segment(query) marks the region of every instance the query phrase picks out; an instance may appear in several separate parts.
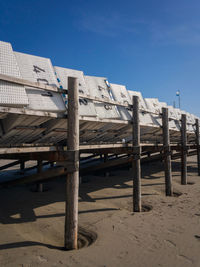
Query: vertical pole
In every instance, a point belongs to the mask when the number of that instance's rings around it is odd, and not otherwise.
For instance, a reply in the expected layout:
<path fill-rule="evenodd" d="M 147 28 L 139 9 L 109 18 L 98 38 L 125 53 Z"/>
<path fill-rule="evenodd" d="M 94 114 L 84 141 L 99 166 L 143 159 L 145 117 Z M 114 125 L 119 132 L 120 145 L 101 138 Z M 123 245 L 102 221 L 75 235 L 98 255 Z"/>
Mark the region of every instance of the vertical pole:
<path fill-rule="evenodd" d="M 67 250 L 76 249 L 78 248 L 78 208 L 79 174 L 79 160 L 74 158 L 74 170 L 67 174 L 66 185 L 66 203 L 65 226 L 65 247 Z M 68 77 L 68 129 L 67 144 L 68 150 L 74 151 L 75 154 L 78 153 L 79 147 L 79 104 L 78 87 L 78 83 L 77 78 Z"/>
<path fill-rule="evenodd" d="M 108 160 L 108 154 L 104 154 L 104 162 L 107 162 Z M 108 177 L 109 176 L 109 172 L 108 171 L 104 173 L 104 176 Z"/>
<path fill-rule="evenodd" d="M 37 163 L 37 173 L 41 173 L 42 171 L 42 160 L 38 160 Z M 36 187 L 37 185 L 37 187 L 36 191 L 39 192 L 43 192 L 43 184 L 41 183 L 37 183 Z"/>
<path fill-rule="evenodd" d="M 173 191 L 172 186 L 171 162 L 170 147 L 170 142 L 169 127 L 168 108 L 162 108 L 162 120 L 163 138 L 164 157 L 165 181 L 165 188 L 166 196 L 172 196 Z"/>
<path fill-rule="evenodd" d="M 54 167 L 54 162 L 50 162 L 50 167 Z"/>
<path fill-rule="evenodd" d="M 132 167 L 133 175 L 133 211 L 136 212 L 141 212 L 142 208 L 141 201 L 141 173 L 140 156 L 141 152 L 140 143 L 140 130 L 139 111 L 139 97 L 137 96 L 133 96 L 133 115 L 132 134 L 133 156 L 133 160 L 132 164 L 133 168 Z"/>
<path fill-rule="evenodd" d="M 186 114 L 182 114 L 181 121 L 181 183 L 182 185 L 186 185 L 187 183 L 187 141 L 186 124 Z"/>
<path fill-rule="evenodd" d="M 23 160 L 21 160 L 20 165 L 20 170 L 22 174 L 24 173 L 25 165 L 25 161 Z"/>
<path fill-rule="evenodd" d="M 196 138 L 197 152 L 197 156 L 198 172 L 199 177 L 200 175 L 200 140 L 199 125 L 199 119 L 197 119 L 195 120 L 196 128 Z"/>

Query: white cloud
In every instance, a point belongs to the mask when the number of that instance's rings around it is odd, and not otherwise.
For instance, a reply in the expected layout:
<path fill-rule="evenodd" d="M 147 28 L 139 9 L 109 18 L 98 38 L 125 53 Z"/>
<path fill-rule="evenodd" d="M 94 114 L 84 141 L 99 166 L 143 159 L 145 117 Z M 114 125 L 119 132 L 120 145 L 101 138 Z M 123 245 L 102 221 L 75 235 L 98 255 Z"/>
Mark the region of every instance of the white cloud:
<path fill-rule="evenodd" d="M 153 41 L 154 42 L 168 45 L 168 44 L 189 45 L 196 45 L 200 44 L 200 25 L 199 25 L 195 23 L 194 24 L 183 22 L 183 23 L 172 25 L 164 25 L 157 23 L 152 23 L 149 29 L 151 33 L 151 37 Z"/>
<path fill-rule="evenodd" d="M 173 24 L 170 20 L 170 16 L 166 19 L 147 19 L 132 17 L 134 18 L 127 17 L 119 13 L 114 12 L 108 16 L 103 14 L 95 13 L 97 14 L 83 13 L 81 11 L 79 18 L 79 29 L 90 32 L 112 38 L 116 38 L 121 36 L 124 34 L 130 34 L 130 37 L 137 38 L 140 42 L 140 37 L 143 42 L 145 40 L 149 42 L 156 44 L 169 45 L 175 44 L 180 45 L 196 45 L 200 44 L 200 24 L 193 21 L 184 20 L 183 18 Z"/>
<path fill-rule="evenodd" d="M 124 33 L 131 33 L 135 34 L 138 33 L 137 26 L 138 23 L 142 23 L 142 21 L 135 21 L 131 19 L 127 19 L 127 18 L 117 13 L 115 13 L 108 16 L 107 16 L 96 14 L 88 15 L 90 14 L 82 14 L 82 16 L 79 24 L 82 30 L 84 30 L 98 34 L 104 35 L 110 37 L 116 37 Z"/>

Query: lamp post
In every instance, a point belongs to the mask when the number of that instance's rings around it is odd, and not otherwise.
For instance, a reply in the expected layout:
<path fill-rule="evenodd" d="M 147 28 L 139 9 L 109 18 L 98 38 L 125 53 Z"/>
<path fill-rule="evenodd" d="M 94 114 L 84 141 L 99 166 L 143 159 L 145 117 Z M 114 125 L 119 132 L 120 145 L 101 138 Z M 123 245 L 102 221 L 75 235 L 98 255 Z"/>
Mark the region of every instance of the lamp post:
<path fill-rule="evenodd" d="M 176 95 L 177 97 L 178 95 L 179 108 L 180 110 L 181 105 L 180 100 L 181 102 L 180 97 L 180 90 L 177 90 Z"/>

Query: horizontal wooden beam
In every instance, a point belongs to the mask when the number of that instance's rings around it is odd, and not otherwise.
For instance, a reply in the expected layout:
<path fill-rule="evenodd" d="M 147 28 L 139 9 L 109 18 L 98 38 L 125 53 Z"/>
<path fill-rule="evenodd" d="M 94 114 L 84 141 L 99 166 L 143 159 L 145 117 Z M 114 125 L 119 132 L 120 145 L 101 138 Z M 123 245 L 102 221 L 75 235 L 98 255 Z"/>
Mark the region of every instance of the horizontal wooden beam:
<path fill-rule="evenodd" d="M 0 171 L 6 169 L 10 168 L 11 167 L 15 166 L 21 163 L 21 162 L 22 161 L 18 160 L 7 164 L 0 167 Z"/>
<path fill-rule="evenodd" d="M 56 92 L 60 92 L 60 89 L 56 86 L 47 85 L 42 83 L 36 82 L 32 82 L 28 80 L 20 78 L 18 78 L 11 76 L 3 74 L 0 74 L 0 80 L 13 83 L 16 84 L 22 85 L 26 86 L 31 87 L 37 90 L 44 90 Z"/>
<path fill-rule="evenodd" d="M 66 153 L 68 149 L 64 146 L 32 146 L 28 145 L 31 147 L 9 147 L 5 148 L 1 147 L 0 150 L 0 158 L 3 159 L 3 158 L 8 159 L 13 159 L 26 156 L 34 160 L 41 156 L 43 160 L 50 160 L 54 161 L 59 160 L 57 161 L 63 160 L 66 156 L 66 160 L 68 157 Z M 110 144 L 88 145 L 79 145 L 80 153 L 94 153 L 98 154 L 111 153 L 118 154 L 131 152 L 132 148 L 131 144 L 126 144 L 123 143 L 119 144 Z M 158 152 L 163 150 L 163 145 L 161 144 L 153 145 L 155 144 L 141 144 L 142 152 L 147 152 L 145 151 L 154 152 Z M 171 144 L 171 150 L 180 151 L 181 149 L 181 145 L 177 145 Z M 188 144 L 187 147 L 188 150 L 193 149 L 197 149 L 197 144 Z"/>
<path fill-rule="evenodd" d="M 20 153 L 0 154 L 0 159 L 17 159 L 15 158 L 22 160 L 40 160 L 57 161 L 70 161 L 70 162 L 74 160 L 74 157 L 79 157 L 79 155 L 75 155 L 76 152 L 72 151 L 49 151 L 47 152 L 38 152 Z"/>
<path fill-rule="evenodd" d="M 0 188 L 13 186 L 36 182 L 40 181 L 44 181 L 48 179 L 54 178 L 62 175 L 66 175 L 68 171 L 66 167 L 60 166 L 59 167 L 53 168 L 38 174 L 39 173 L 35 174 L 10 181 L 8 181 L 0 183 Z M 95 165 L 86 167 L 82 167 L 80 168 L 81 174 L 85 174 L 100 170 L 103 170 L 115 167 L 124 166 L 131 163 L 133 159 L 133 156 L 129 156 L 129 157 L 111 160 L 108 161 L 103 163 L 99 163 L 99 162 Z M 157 153 L 149 157 L 147 156 L 143 156 L 141 160 L 142 163 L 149 162 L 157 160 L 162 159 L 162 155 Z M 172 159 L 175 160 L 181 157 L 181 153 L 179 152 L 172 155 Z M 197 154 L 197 150 L 193 150 L 188 152 L 188 156 L 192 156 Z"/>

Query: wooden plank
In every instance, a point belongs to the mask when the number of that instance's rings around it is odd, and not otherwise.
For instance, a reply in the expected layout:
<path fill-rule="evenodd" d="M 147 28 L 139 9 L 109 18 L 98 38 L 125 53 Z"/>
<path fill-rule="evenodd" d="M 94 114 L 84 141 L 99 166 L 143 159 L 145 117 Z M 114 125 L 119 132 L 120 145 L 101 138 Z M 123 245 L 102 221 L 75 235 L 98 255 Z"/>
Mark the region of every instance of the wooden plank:
<path fill-rule="evenodd" d="M 64 245 L 66 250 L 77 249 L 78 247 L 78 203 L 79 181 L 79 162 L 75 160 L 74 164 L 77 169 L 72 172 L 67 174 L 66 185 L 66 203 L 65 226 L 65 235 L 64 237 L 65 243 Z M 78 86 L 78 82 L 77 78 L 68 77 L 68 84 L 69 88 L 68 93 L 68 135 L 67 142 L 68 150 L 77 151 L 79 150 L 79 109 Z"/>
<path fill-rule="evenodd" d="M 133 96 L 133 119 L 132 117 L 133 123 L 132 134 L 133 154 L 133 160 L 132 164 L 133 168 L 132 167 L 133 173 L 133 211 L 136 212 L 141 212 L 142 208 L 141 201 L 141 175 L 140 156 L 141 152 L 140 141 L 140 129 L 139 110 L 139 97 L 137 96 Z"/>
<path fill-rule="evenodd" d="M 195 120 L 196 130 L 196 140 L 197 152 L 197 156 L 198 172 L 199 177 L 200 175 L 200 140 L 199 125 L 199 119 L 197 119 Z"/>
<path fill-rule="evenodd" d="M 182 185 L 186 185 L 187 183 L 187 136 L 186 129 L 187 125 L 186 118 L 186 114 L 182 114 L 181 121 L 181 147 L 182 145 L 181 154 L 181 183 Z"/>
<path fill-rule="evenodd" d="M 32 144 L 22 144 L 22 147 L 0 147 L 0 159 L 16 159 L 22 157 L 27 157 L 30 159 L 36 160 L 41 156 L 43 160 L 47 160 L 52 157 L 52 161 L 57 161 L 67 160 L 63 157 L 69 157 L 64 153 L 68 150 L 66 146 L 39 146 Z M 102 144 L 80 145 L 79 147 L 80 153 L 95 153 L 99 154 L 112 153 L 128 153 L 132 151 L 132 144 L 128 143 L 108 144 Z M 158 144 L 147 144 L 141 143 L 142 151 L 161 151 L 164 145 Z M 177 144 L 178 145 L 172 144 L 170 149 L 178 151 L 181 150 L 181 145 Z M 187 144 L 187 149 L 197 149 L 197 144 Z M 60 153 L 59 156 L 53 152 Z M 55 158 L 57 160 L 54 160 L 54 156 Z M 48 152 L 50 153 L 48 156 Z M 43 153 L 44 154 L 38 154 Z M 39 153 L 37 154 L 34 153 Z"/>
<path fill-rule="evenodd" d="M 30 160 L 42 160 L 55 161 L 59 162 L 60 161 L 73 161 L 75 155 L 74 151 L 48 151 L 46 152 L 36 152 L 18 153 L 12 153 L 1 155 L 0 154 L 0 158 L 5 159 L 13 159 Z"/>
<path fill-rule="evenodd" d="M 172 187 L 172 178 L 171 161 L 170 148 L 170 144 L 169 127 L 168 108 L 162 108 L 162 121 L 163 139 L 164 156 L 164 160 L 165 178 L 165 186 L 166 196 L 172 196 L 173 192 Z"/>
<path fill-rule="evenodd" d="M 44 90 L 56 92 L 60 92 L 60 89 L 55 86 L 52 86 L 37 82 L 33 82 L 20 78 L 18 78 L 11 76 L 3 74 L 0 74 L 0 80 L 13 83 L 16 84 L 22 85 L 30 87 L 32 87 L 37 90 Z"/>

